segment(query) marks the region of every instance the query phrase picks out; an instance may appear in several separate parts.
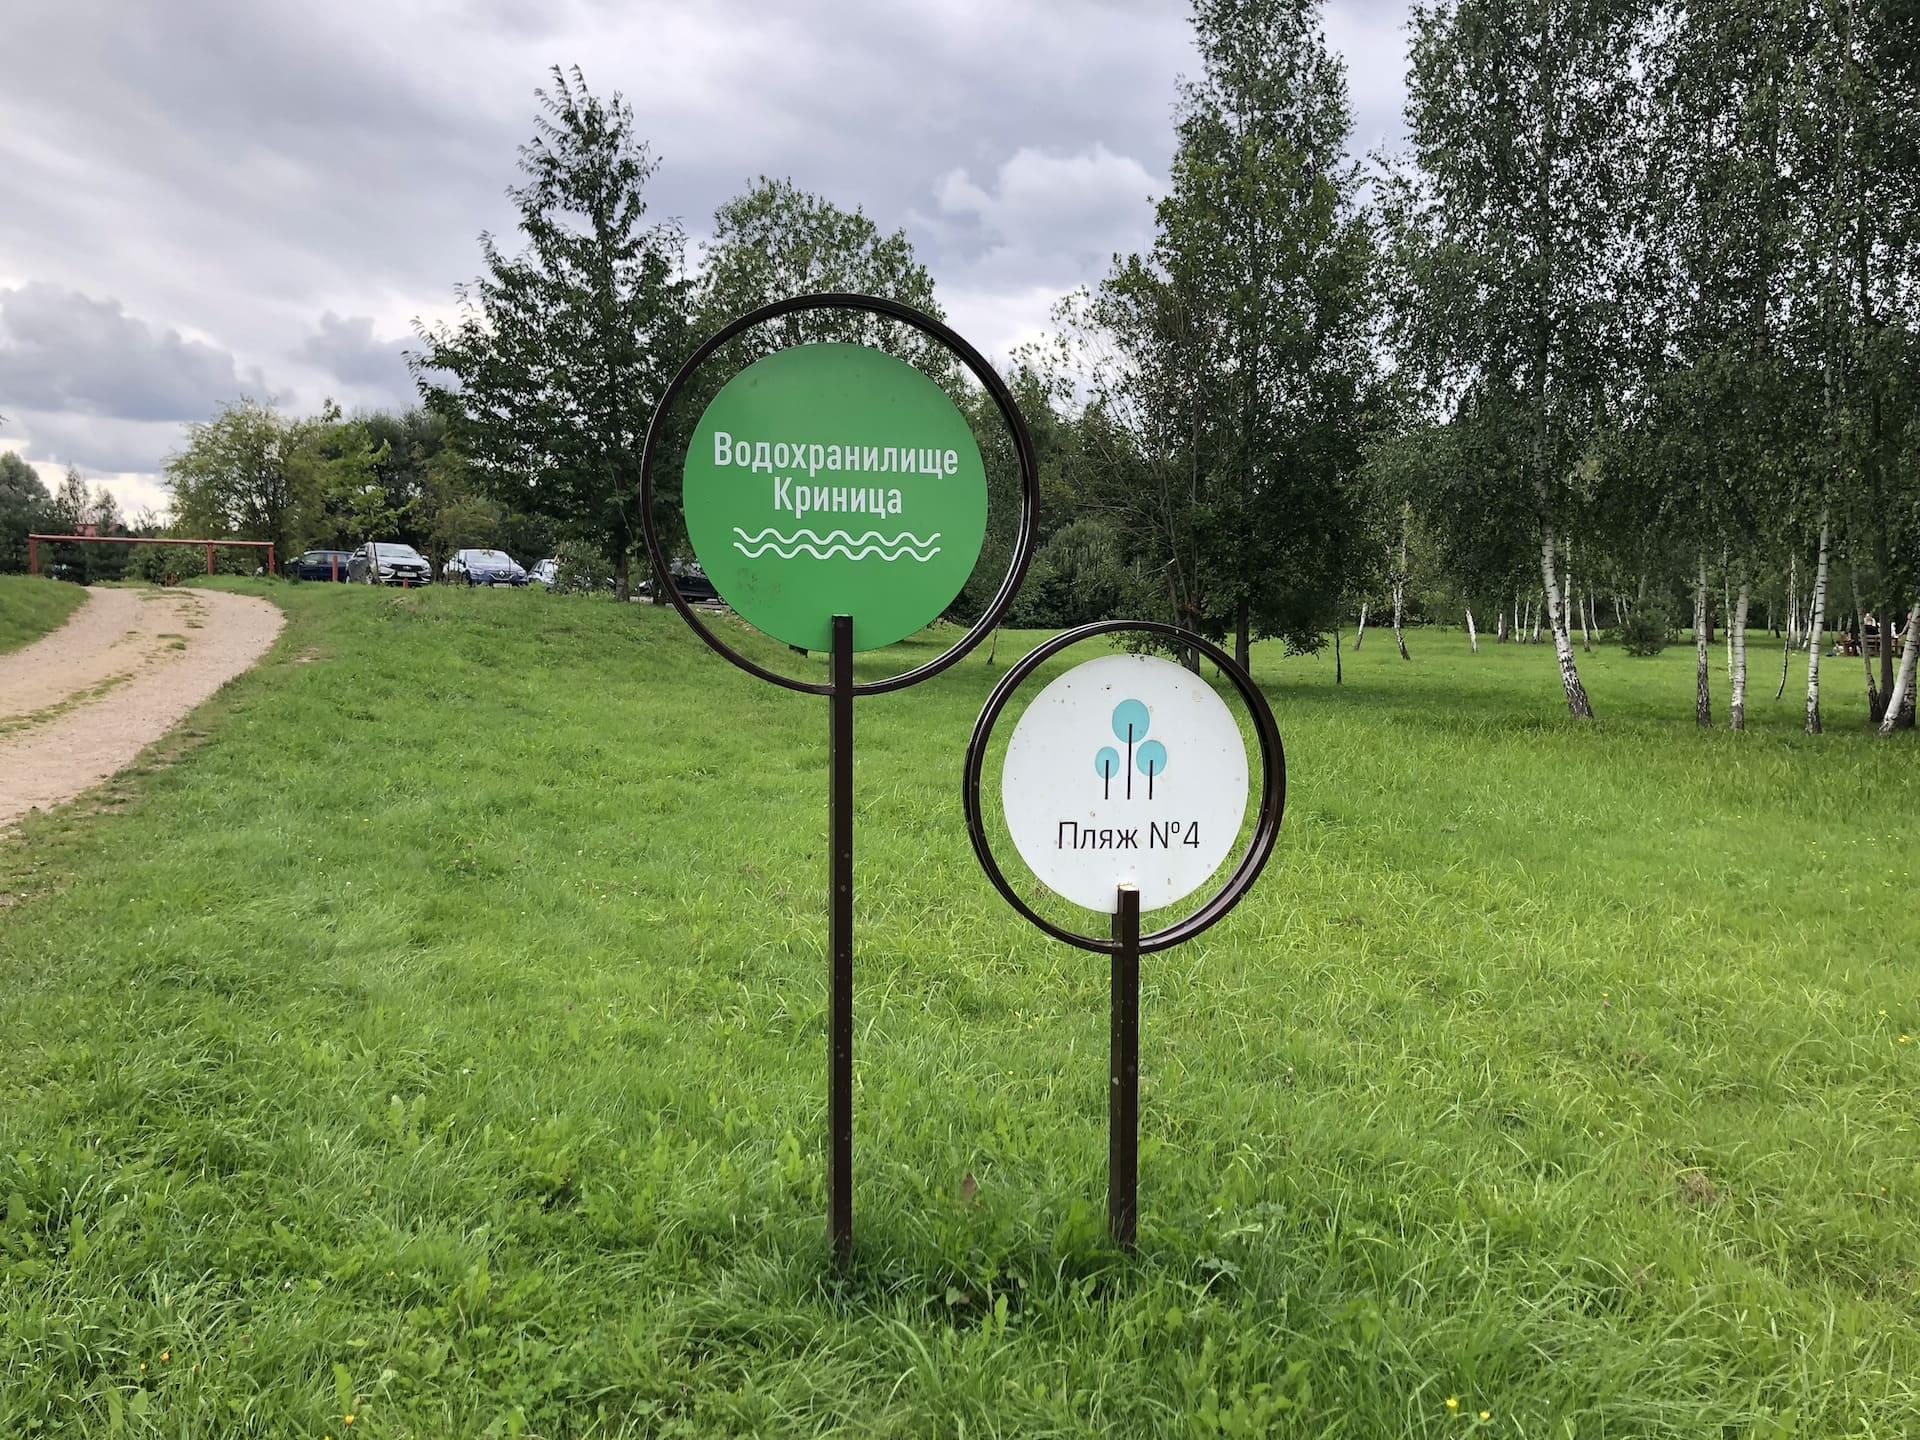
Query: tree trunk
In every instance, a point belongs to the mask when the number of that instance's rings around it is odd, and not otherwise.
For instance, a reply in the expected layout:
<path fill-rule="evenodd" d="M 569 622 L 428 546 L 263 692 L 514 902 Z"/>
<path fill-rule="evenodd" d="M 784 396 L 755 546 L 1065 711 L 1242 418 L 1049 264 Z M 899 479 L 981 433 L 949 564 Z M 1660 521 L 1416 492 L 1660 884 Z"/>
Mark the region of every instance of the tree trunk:
<path fill-rule="evenodd" d="M 618 548 L 615 564 L 615 598 L 622 602 L 628 601 L 631 595 L 631 555 L 626 545 L 622 544 Z"/>
<path fill-rule="evenodd" d="M 1497 612 L 1496 635 L 1496 643 L 1506 643 L 1509 638 L 1509 618 L 1504 606 Z"/>
<path fill-rule="evenodd" d="M 1471 607 L 1467 606 L 1465 610 L 1466 625 L 1469 637 L 1471 654 L 1478 654 L 1478 642 L 1476 625 Z"/>
<path fill-rule="evenodd" d="M 1359 615 L 1354 648 L 1357 652 L 1363 643 L 1368 621 L 1369 603 L 1363 600 Z"/>
<path fill-rule="evenodd" d="M 1698 564 L 1694 602 L 1693 626 L 1696 645 L 1696 721 L 1699 727 L 1709 730 L 1712 725 L 1710 692 L 1709 641 L 1707 629 L 1707 572 L 1704 551 L 1698 555 Z"/>
<path fill-rule="evenodd" d="M 1873 658 L 1865 643 L 1865 614 L 1859 594 L 1857 571 L 1849 558 L 1850 589 L 1853 603 L 1854 633 L 1858 638 L 1865 679 L 1869 723 L 1877 725 L 1882 718 L 1884 689 L 1876 684 L 1873 668 Z"/>
<path fill-rule="evenodd" d="M 1731 593 L 1731 582 L 1725 554 L 1723 550 L 1723 607 L 1720 615 L 1728 622 L 1725 641 L 1728 678 L 1731 683 L 1734 667 L 1734 639 L 1730 618 L 1733 612 Z"/>
<path fill-rule="evenodd" d="M 1748 670 L 1747 657 L 1746 624 L 1750 601 L 1750 582 L 1743 576 L 1735 598 L 1731 621 L 1733 656 L 1732 690 L 1730 704 L 1730 726 L 1734 731 L 1744 730 Z"/>
<path fill-rule="evenodd" d="M 1920 598 L 1916 598 L 1907 622 L 1905 643 L 1900 666 L 1887 695 L 1885 710 L 1878 732 L 1882 737 L 1890 737 L 1902 722 L 1903 716 L 1911 712 L 1915 681 L 1916 661 L 1920 654 Z M 1891 637 L 1888 623 L 1882 622 L 1883 649 L 1891 649 Z"/>
<path fill-rule="evenodd" d="M 1823 507 L 1808 635 L 1809 653 L 1807 701 L 1805 727 L 1808 734 L 1820 734 L 1822 729 L 1819 700 L 1819 674 L 1829 566 L 1830 512 Z"/>
<path fill-rule="evenodd" d="M 1410 504 L 1403 504 L 1398 561 L 1394 574 L 1393 589 L 1393 629 L 1399 653 L 1403 660 L 1410 660 L 1404 637 L 1404 599 L 1408 560 L 1408 532 L 1411 510 Z"/>
<path fill-rule="evenodd" d="M 1336 622 L 1335 633 L 1336 663 L 1336 685 L 1343 685 L 1343 667 L 1341 651 L 1341 632 L 1340 628 Z"/>
<path fill-rule="evenodd" d="M 1894 682 L 1893 650 L 1896 631 L 1894 618 L 1899 612 L 1899 600 L 1895 598 L 1882 604 L 1879 628 L 1879 644 L 1880 674 L 1879 689 L 1883 705 L 1888 709 L 1897 712 L 1898 706 L 1889 702 Z"/>
<path fill-rule="evenodd" d="M 1541 547 L 1540 551 L 1546 606 L 1562 683 L 1570 713 L 1575 718 L 1592 719 L 1593 711 L 1590 700 L 1579 675 L 1560 595 L 1552 531 L 1546 516 L 1545 480 L 1537 476 L 1536 487 Z"/>
<path fill-rule="evenodd" d="M 1787 613 L 1786 630 L 1787 645 L 1790 649 L 1797 638 L 1798 610 L 1797 581 L 1797 555 L 1790 555 L 1789 580 L 1786 609 Z"/>
<path fill-rule="evenodd" d="M 1782 672 L 1775 699 L 1778 701 L 1783 698 L 1789 675 L 1791 644 L 1792 621 L 1790 616 L 1787 636 L 1783 639 L 1782 660 Z"/>
<path fill-rule="evenodd" d="M 1235 658 L 1242 670 L 1250 673 L 1250 602 L 1243 594 L 1238 601 L 1236 607 L 1235 636 Z"/>

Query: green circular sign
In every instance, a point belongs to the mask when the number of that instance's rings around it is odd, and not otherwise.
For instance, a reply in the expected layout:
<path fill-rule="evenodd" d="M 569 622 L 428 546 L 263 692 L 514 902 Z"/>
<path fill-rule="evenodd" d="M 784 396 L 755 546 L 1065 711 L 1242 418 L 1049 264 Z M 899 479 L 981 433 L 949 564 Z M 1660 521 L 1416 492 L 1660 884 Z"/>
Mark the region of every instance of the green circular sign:
<path fill-rule="evenodd" d="M 855 649 L 869 651 L 895 642 L 935 621 L 961 591 L 979 556 L 985 537 L 987 490 L 983 460 L 964 416 L 939 386 L 915 367 L 876 349 L 844 343 L 814 343 L 782 349 L 752 364 L 726 384 L 700 418 L 685 465 L 684 511 L 693 550 L 719 593 L 742 617 L 770 636 L 811 651 L 829 648 L 832 616 L 852 615 Z"/>

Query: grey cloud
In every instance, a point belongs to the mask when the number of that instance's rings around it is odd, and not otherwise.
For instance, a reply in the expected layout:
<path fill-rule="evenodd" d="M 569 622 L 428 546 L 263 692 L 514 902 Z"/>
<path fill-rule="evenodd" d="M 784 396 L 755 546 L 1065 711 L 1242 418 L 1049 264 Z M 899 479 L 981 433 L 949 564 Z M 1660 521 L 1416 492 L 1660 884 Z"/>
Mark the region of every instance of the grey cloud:
<path fill-rule="evenodd" d="M 579 62 L 596 92 L 623 91 L 662 160 L 651 197 L 655 214 L 682 219 L 697 239 L 716 207 L 759 174 L 780 174 L 888 228 L 904 226 L 933 273 L 956 323 L 991 352 L 1031 329 L 1049 294 L 1098 277 L 1113 251 L 1139 248 L 1152 216 L 1139 179 L 1167 174 L 1176 76 L 1194 68 L 1185 7 L 1170 0 L 454 0 L 431 8 L 353 0 L 323 6 L 228 0 L 126 6 L 118 0 L 11 6 L 6 20 L 8 84 L 0 86 L 0 286 L 41 282 L 57 293 L 115 297 L 124 307 L 92 321 L 111 330 L 146 326 L 142 353 L 165 363 L 135 374 L 94 352 L 85 401 L 101 413 L 176 411 L 192 404 L 196 418 L 262 371 L 291 388 L 288 403 L 313 406 L 340 385 L 369 403 L 402 403 L 405 375 L 384 369 L 411 317 L 446 313 L 454 285 L 477 271 L 476 233 L 513 225 L 505 192 L 548 66 Z M 1326 12 L 1330 32 L 1347 49 L 1360 147 L 1398 134 L 1401 0 L 1337 0 Z M 26 387 L 55 383 L 18 371 L 0 383 L 0 410 L 26 408 Z M 33 388 L 34 408 L 59 414 L 75 397 Z"/>
<path fill-rule="evenodd" d="M 67 412 L 45 412 L 23 409 L 7 412 L 4 429 L 23 434 L 22 454 L 31 461 L 62 467 L 72 464 L 88 474 L 156 474 L 185 441 L 186 427 L 180 422 L 118 419 Z"/>
<path fill-rule="evenodd" d="M 119 300 L 95 298 L 47 284 L 32 283 L 16 289 L 0 289 L 0 414 L 12 409 L 73 412 L 82 415 L 139 421 L 171 421 L 202 418 L 219 402 L 235 397 L 245 383 L 231 353 L 129 315 Z"/>
<path fill-rule="evenodd" d="M 347 398 L 362 399 L 377 405 L 403 409 L 417 402 L 417 394 L 403 356 L 411 341 L 401 338 L 377 339 L 373 318 L 366 316 L 343 317 L 329 311 L 322 315 L 317 330 L 304 341 L 297 355 L 335 379 L 351 393 Z"/>

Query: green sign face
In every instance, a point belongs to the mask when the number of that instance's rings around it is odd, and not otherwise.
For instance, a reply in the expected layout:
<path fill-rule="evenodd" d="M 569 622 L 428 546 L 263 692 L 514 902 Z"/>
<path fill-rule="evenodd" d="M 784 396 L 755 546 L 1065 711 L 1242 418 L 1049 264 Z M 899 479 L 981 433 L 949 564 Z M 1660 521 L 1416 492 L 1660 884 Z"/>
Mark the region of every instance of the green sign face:
<path fill-rule="evenodd" d="M 933 622 L 957 597 L 981 552 L 988 497 L 983 462 L 965 418 L 939 386 L 917 369 L 879 350 L 840 342 L 789 347 L 753 363 L 724 386 L 701 418 L 686 459 L 684 514 L 696 555 L 721 596 L 748 622 L 779 640 L 811 650 L 828 649 L 833 615 L 852 615 L 855 649 L 872 650 L 895 642 Z"/>

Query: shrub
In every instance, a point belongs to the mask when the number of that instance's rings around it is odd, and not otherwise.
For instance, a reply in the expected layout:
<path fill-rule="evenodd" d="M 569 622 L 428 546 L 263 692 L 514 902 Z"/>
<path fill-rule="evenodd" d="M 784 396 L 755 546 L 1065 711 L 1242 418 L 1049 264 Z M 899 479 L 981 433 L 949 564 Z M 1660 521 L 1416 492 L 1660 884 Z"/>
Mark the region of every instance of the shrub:
<path fill-rule="evenodd" d="M 1671 640 L 1671 627 L 1667 616 L 1659 606 L 1649 602 L 1641 605 L 1633 611 L 1619 631 L 1619 637 L 1627 654 L 1644 657 L 1658 655 Z"/>

